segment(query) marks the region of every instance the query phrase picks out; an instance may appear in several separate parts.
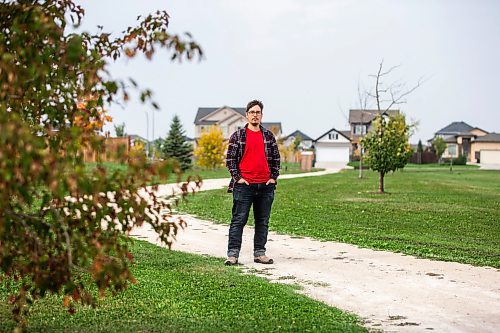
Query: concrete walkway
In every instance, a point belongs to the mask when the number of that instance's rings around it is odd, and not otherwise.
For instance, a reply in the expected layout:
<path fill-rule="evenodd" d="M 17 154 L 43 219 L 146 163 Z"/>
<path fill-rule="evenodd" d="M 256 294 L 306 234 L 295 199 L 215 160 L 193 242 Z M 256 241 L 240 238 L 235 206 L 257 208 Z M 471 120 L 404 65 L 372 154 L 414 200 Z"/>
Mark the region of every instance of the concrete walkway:
<path fill-rule="evenodd" d="M 359 315 L 364 321 L 365 326 L 391 332 L 500 332 L 500 270 L 486 267 L 476 267 L 469 265 L 420 259 L 395 253 L 362 249 L 352 245 L 333 242 L 322 242 L 307 238 L 291 237 L 270 232 L 267 253 L 275 259 L 275 265 L 254 264 L 252 259 L 253 229 L 248 226 L 245 230 L 240 262 L 246 272 L 263 276 L 274 282 L 299 284 L 304 294 L 333 306 Z M 184 216 L 189 228 L 179 234 L 172 248 L 176 250 L 219 257 L 224 258 L 226 250 L 228 226 L 201 220 L 191 216 Z M 158 244 L 156 234 L 150 228 L 144 227 L 135 231 L 133 236 Z M 202 190 L 226 187 L 229 179 L 205 181 Z M 320 173 L 283 176 L 279 179 L 318 175 L 336 172 L 341 169 L 333 169 Z M 159 189 L 167 193 L 172 193 L 172 185 Z"/>

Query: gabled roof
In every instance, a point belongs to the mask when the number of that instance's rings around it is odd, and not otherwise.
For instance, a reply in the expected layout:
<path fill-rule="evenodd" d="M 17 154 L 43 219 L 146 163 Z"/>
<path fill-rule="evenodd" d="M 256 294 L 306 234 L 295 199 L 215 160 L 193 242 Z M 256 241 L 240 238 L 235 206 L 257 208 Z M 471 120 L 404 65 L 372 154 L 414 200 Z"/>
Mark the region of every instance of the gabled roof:
<path fill-rule="evenodd" d="M 470 131 L 474 129 L 475 128 L 466 123 L 462 121 L 460 122 L 453 122 L 435 133 L 437 135 L 452 135 L 465 134 L 469 134 Z"/>
<path fill-rule="evenodd" d="M 194 123 L 197 125 L 206 124 L 212 124 L 216 122 L 212 121 L 201 121 L 201 119 L 209 115 L 214 112 L 219 110 L 223 108 L 227 108 L 232 109 L 239 113 L 243 116 L 245 116 L 245 113 L 246 109 L 244 108 L 237 108 L 225 106 L 221 107 L 200 107 L 197 112 Z"/>
<path fill-rule="evenodd" d="M 129 135 L 128 135 L 132 141 L 139 140 L 147 143 L 148 142 L 150 141 L 139 135 L 131 134 Z"/>
<path fill-rule="evenodd" d="M 350 124 L 355 123 L 369 123 L 378 115 L 384 113 L 384 112 L 385 111 L 380 111 L 373 109 L 353 109 L 349 110 L 349 122 Z M 395 109 L 390 109 L 392 110 L 387 110 L 385 113 L 386 113 L 390 116 L 394 116 L 400 113 L 400 111 Z"/>
<path fill-rule="evenodd" d="M 480 136 L 475 139 L 474 142 L 500 142 L 500 133 L 490 133 L 483 136 Z"/>
<path fill-rule="evenodd" d="M 300 136 L 302 140 L 310 140 L 312 141 L 313 139 L 299 130 L 297 130 L 287 136 L 286 139 L 292 137 L 296 138 L 294 137 Z"/>
<path fill-rule="evenodd" d="M 351 141 L 351 139 L 342 132 L 346 132 L 347 131 L 342 131 L 336 130 L 334 127 L 323 134 L 318 137 L 318 138 L 312 141 L 316 142 L 318 142 L 317 141 L 331 132 L 334 131 L 338 133 L 344 137 L 348 140 Z"/>

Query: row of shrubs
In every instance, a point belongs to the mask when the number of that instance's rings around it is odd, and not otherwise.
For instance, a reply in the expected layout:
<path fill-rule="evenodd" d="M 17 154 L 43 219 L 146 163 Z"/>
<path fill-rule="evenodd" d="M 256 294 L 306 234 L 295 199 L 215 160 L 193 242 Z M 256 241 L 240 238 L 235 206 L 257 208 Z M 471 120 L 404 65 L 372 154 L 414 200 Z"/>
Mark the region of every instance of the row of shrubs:
<path fill-rule="evenodd" d="M 455 165 L 466 165 L 467 161 L 466 157 L 465 155 L 461 155 L 456 158 L 452 158 L 452 164 Z M 443 163 L 445 163 L 449 164 L 450 162 L 450 158 L 445 158 L 444 160 L 443 158 Z"/>

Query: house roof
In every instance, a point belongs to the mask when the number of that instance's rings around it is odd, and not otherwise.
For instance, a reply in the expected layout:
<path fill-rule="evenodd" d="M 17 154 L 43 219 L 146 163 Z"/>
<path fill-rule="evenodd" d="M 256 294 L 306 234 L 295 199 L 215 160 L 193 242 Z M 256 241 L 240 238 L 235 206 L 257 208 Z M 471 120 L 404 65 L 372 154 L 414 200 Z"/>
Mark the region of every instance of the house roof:
<path fill-rule="evenodd" d="M 478 127 L 474 127 L 473 129 L 483 131 L 481 132 L 489 133 L 489 132 L 482 129 Z"/>
<path fill-rule="evenodd" d="M 203 121 L 202 123 L 201 119 L 205 117 L 214 112 L 223 108 L 229 108 L 234 110 L 241 114 L 242 116 L 246 116 L 245 115 L 246 108 L 237 108 L 225 106 L 221 106 L 223 107 L 200 107 L 197 112 L 194 123 L 197 125 L 208 124 L 212 124 L 216 122 Z"/>
<path fill-rule="evenodd" d="M 437 135 L 454 135 L 465 134 L 469 134 L 470 131 L 474 129 L 475 128 L 466 123 L 462 121 L 460 122 L 453 122 L 435 133 Z"/>
<path fill-rule="evenodd" d="M 451 135 L 447 136 L 443 136 L 443 139 L 445 143 L 457 143 L 457 138 L 455 136 Z"/>
<path fill-rule="evenodd" d="M 196 123 L 194 124 L 199 125 L 212 125 L 217 124 L 217 121 L 212 120 L 208 121 L 210 120 L 205 120 L 203 121 L 199 121 Z"/>
<path fill-rule="evenodd" d="M 340 130 L 342 131 L 338 131 L 344 136 L 349 138 L 351 134 L 351 131 L 349 130 Z"/>
<path fill-rule="evenodd" d="M 349 111 L 349 123 L 369 123 L 378 115 L 383 113 L 385 112 L 373 109 L 352 109 L 350 110 Z M 393 109 L 391 110 L 387 110 L 386 113 L 390 116 L 394 116 L 400 113 L 400 110 L 397 110 Z"/>
<path fill-rule="evenodd" d="M 331 132 L 334 131 L 338 133 L 343 136 L 350 141 L 352 140 L 342 132 L 347 132 L 345 131 L 341 131 L 334 129 L 336 128 L 332 128 L 326 132 L 318 137 L 318 138 L 312 141 L 316 142 L 318 142 L 317 141 Z"/>
<path fill-rule="evenodd" d="M 475 139 L 474 142 L 500 142 L 500 133 L 490 133 L 483 136 L 480 136 Z"/>
<path fill-rule="evenodd" d="M 129 134 L 131 135 L 127 135 L 129 136 L 132 141 L 133 139 L 133 141 L 138 139 L 142 141 L 147 143 L 148 142 L 150 141 L 139 135 L 131 134 Z"/>
<path fill-rule="evenodd" d="M 295 137 L 300 136 L 302 140 L 313 140 L 313 139 L 299 130 L 297 130 L 287 136 L 286 139 L 287 139 L 291 137 Z"/>

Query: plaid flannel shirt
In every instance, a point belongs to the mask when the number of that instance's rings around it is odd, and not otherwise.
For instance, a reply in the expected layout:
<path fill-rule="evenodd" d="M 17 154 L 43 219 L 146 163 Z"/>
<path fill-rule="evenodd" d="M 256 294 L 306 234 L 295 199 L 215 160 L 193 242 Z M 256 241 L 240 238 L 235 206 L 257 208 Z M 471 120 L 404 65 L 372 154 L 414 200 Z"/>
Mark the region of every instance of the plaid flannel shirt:
<path fill-rule="evenodd" d="M 226 161 L 226 165 L 231 175 L 231 180 L 228 188 L 228 192 L 233 192 L 234 184 L 242 178 L 239 167 L 242 158 L 245 150 L 246 142 L 246 130 L 248 124 L 243 128 L 239 129 L 230 136 L 228 147 Z M 260 129 L 263 134 L 265 154 L 270 171 L 270 178 L 277 180 L 280 168 L 280 156 L 276 140 L 272 132 L 266 129 L 260 125 Z"/>

